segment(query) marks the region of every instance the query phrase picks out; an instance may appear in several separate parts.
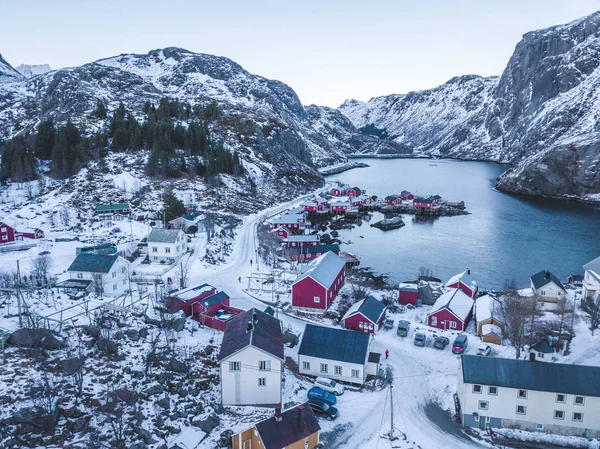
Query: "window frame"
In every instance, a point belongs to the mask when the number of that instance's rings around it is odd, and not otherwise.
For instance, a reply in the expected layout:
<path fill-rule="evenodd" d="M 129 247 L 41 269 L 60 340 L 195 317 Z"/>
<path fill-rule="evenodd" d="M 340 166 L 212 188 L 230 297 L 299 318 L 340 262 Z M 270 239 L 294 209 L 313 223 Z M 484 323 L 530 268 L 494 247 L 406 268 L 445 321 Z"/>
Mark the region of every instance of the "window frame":
<path fill-rule="evenodd" d="M 553 419 L 560 420 L 564 420 L 565 412 L 564 410 L 554 410 L 553 417 Z"/>
<path fill-rule="evenodd" d="M 229 371 L 232 372 L 241 372 L 241 362 L 239 361 L 230 361 L 229 364 Z"/>
<path fill-rule="evenodd" d="M 336 365 L 334 365 L 334 375 L 337 375 L 342 376 L 342 366 Z"/>
<path fill-rule="evenodd" d="M 515 414 L 520 415 L 526 415 L 527 411 L 527 406 L 523 405 L 517 405 L 515 410 Z M 523 410 L 523 412 L 520 412 L 519 409 L 522 408 Z"/>
<path fill-rule="evenodd" d="M 575 395 L 577 396 L 574 396 L 573 404 L 579 406 L 584 406 L 585 404 L 585 397 L 580 395 Z M 579 398 L 581 398 L 581 402 L 579 404 L 578 399 Z"/>
<path fill-rule="evenodd" d="M 517 397 L 520 399 L 527 399 L 528 397 L 528 390 L 524 389 L 518 389 L 517 392 Z M 521 395 L 522 391 L 524 394 L 525 395 Z"/>
<path fill-rule="evenodd" d="M 263 361 L 259 361 L 259 371 L 271 371 L 271 360 L 261 360 Z"/>
<path fill-rule="evenodd" d="M 572 417 L 572 421 L 577 422 L 581 422 L 583 421 L 584 413 L 582 412 L 573 412 Z M 575 415 L 579 415 L 582 417 L 579 420 L 575 419 Z"/>
<path fill-rule="evenodd" d="M 478 403 L 478 409 L 480 410 L 489 411 L 489 401 L 479 400 Z"/>
<path fill-rule="evenodd" d="M 310 372 L 310 362 L 308 361 L 303 361 L 303 369 L 305 370 L 309 370 Z"/>
<path fill-rule="evenodd" d="M 258 380 L 258 386 L 261 387 L 266 387 L 266 377 L 259 377 Z"/>
<path fill-rule="evenodd" d="M 494 386 L 488 386 L 488 395 L 498 396 L 498 387 Z M 491 389 L 493 388 L 495 392 L 493 394 L 491 390 Z"/>
<path fill-rule="evenodd" d="M 356 369 L 352 369 L 351 372 L 351 377 L 354 378 L 359 378 L 360 376 L 360 371 Z"/>
<path fill-rule="evenodd" d="M 326 374 L 328 373 L 328 364 L 322 363 L 320 365 L 320 372 Z"/>
<path fill-rule="evenodd" d="M 482 386 L 483 385 L 475 384 L 472 387 L 472 392 L 476 394 L 482 394 L 483 389 Z M 478 389 L 479 391 L 476 390 Z"/>
<path fill-rule="evenodd" d="M 567 395 L 559 393 L 557 395 L 556 393 L 555 401 L 556 403 L 560 403 L 562 404 L 566 403 L 566 397 Z M 563 399 L 561 400 L 559 400 L 559 396 L 562 396 Z"/>
<path fill-rule="evenodd" d="M 320 303 L 320 299 L 322 299 L 318 296 L 314 296 L 313 299 L 314 303 Z"/>

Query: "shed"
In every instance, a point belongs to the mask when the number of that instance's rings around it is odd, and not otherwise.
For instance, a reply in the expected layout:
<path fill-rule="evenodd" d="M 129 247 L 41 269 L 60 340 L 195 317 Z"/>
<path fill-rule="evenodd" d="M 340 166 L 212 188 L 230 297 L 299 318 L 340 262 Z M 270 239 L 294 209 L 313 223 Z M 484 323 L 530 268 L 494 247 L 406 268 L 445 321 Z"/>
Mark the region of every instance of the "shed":
<path fill-rule="evenodd" d="M 349 329 L 362 332 L 367 332 L 373 334 L 377 332 L 382 325 L 386 315 L 386 307 L 383 303 L 372 296 L 368 296 L 367 298 L 352 305 L 343 318 L 343 324 L 346 329 Z"/>

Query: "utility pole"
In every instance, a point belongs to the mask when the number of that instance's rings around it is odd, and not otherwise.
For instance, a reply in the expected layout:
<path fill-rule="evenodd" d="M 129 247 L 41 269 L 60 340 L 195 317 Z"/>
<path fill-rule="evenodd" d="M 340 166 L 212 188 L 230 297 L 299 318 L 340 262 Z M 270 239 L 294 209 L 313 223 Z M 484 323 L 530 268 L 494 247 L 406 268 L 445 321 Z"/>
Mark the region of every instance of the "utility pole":
<path fill-rule="evenodd" d="M 19 260 L 17 260 L 17 281 L 16 285 L 17 301 L 18 307 L 19 323 L 19 327 L 22 328 L 23 327 L 22 320 L 21 300 L 20 293 L 20 267 Z"/>
<path fill-rule="evenodd" d="M 394 432 L 394 417 L 393 398 L 393 394 L 392 396 L 393 390 L 393 385 L 394 384 L 390 383 L 390 402 L 391 418 L 391 422 L 389 436 L 390 441 L 392 441 L 396 439 Z"/>

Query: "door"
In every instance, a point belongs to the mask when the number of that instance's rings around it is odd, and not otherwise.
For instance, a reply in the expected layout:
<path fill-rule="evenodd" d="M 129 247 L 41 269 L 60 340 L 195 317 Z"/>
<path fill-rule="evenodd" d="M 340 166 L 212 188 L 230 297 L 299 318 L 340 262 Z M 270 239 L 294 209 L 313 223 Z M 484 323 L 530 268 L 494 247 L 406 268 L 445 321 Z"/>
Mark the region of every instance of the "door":
<path fill-rule="evenodd" d="M 486 417 L 483 416 L 479 416 L 479 429 L 484 430 L 485 430 L 486 426 Z"/>

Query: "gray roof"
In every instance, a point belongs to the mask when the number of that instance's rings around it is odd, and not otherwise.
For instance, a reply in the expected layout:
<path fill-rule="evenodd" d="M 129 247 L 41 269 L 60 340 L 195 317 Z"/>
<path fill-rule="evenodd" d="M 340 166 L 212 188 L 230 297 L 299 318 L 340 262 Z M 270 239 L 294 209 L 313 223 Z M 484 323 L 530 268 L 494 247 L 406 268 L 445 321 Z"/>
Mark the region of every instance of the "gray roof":
<path fill-rule="evenodd" d="M 279 320 L 257 309 L 251 309 L 238 315 L 227 322 L 218 358 L 219 361 L 230 356 L 239 350 L 249 346 L 253 346 L 262 350 L 282 360 L 284 359 L 283 338 L 283 334 L 281 328 L 281 324 Z M 252 331 L 247 331 L 248 324 L 252 319 L 254 313 L 256 313 L 257 320 L 253 327 Z"/>
<path fill-rule="evenodd" d="M 584 265 L 583 268 L 587 271 L 592 271 L 599 275 L 600 275 L 600 256 Z"/>
<path fill-rule="evenodd" d="M 538 352 L 545 353 L 549 354 L 554 353 L 554 350 L 550 344 L 545 340 L 540 340 L 532 346 L 532 349 Z"/>
<path fill-rule="evenodd" d="M 531 276 L 531 280 L 536 290 L 543 287 L 551 282 L 553 282 L 558 286 L 564 290 L 564 286 L 559 279 L 547 270 L 543 270 Z"/>
<path fill-rule="evenodd" d="M 327 288 L 331 286 L 340 272 L 344 269 L 346 262 L 344 258 L 338 256 L 332 252 L 327 252 L 312 261 L 309 265 L 309 269 L 297 277 L 294 284 L 307 277 L 311 277 L 319 283 Z M 317 248 L 317 246 L 312 247 L 306 247 L 309 248 Z"/>
<path fill-rule="evenodd" d="M 462 355 L 463 381 L 467 383 L 558 393 L 600 397 L 600 367 L 553 363 L 535 362 L 497 357 L 484 357 L 473 355 Z"/>
<path fill-rule="evenodd" d="M 299 350 L 299 355 L 303 355 L 330 360 L 334 360 L 363 365 L 367 359 L 370 339 L 370 334 L 368 333 L 318 326 L 307 323 L 302 339 Z"/>
<path fill-rule="evenodd" d="M 385 311 L 386 307 L 383 303 L 372 296 L 368 296 L 365 300 L 355 303 L 348 311 L 344 317 L 344 320 L 355 314 L 359 313 L 371 321 L 372 323 L 377 324 L 382 315 Z"/>
<path fill-rule="evenodd" d="M 179 229 L 153 229 L 150 234 L 147 240 L 148 242 L 169 243 L 175 243 L 180 232 L 183 232 Z"/>
<path fill-rule="evenodd" d="M 108 273 L 117 260 L 119 256 L 115 255 L 102 255 L 80 254 L 75 259 L 67 270 L 67 271 L 100 273 Z"/>

